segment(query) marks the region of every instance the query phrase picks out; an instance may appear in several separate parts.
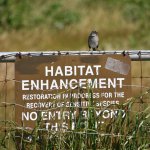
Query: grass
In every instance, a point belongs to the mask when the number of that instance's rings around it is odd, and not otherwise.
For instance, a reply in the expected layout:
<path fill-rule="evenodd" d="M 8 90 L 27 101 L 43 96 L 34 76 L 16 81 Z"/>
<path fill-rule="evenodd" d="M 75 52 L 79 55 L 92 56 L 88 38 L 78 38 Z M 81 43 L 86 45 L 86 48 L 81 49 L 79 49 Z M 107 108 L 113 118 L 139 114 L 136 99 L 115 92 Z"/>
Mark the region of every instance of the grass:
<path fill-rule="evenodd" d="M 110 119 L 104 124 L 99 124 L 97 127 L 97 122 L 102 120 L 102 114 L 96 117 L 95 113 L 96 107 L 94 106 L 94 102 L 92 97 L 88 99 L 90 105 L 86 109 L 88 112 L 88 116 L 86 119 L 81 112 L 84 108 L 80 108 L 71 107 L 70 110 L 72 112 L 76 109 L 80 115 L 74 120 L 70 119 L 71 123 L 75 121 L 76 125 L 72 131 L 71 129 L 64 132 L 63 130 L 57 131 L 57 132 L 49 130 L 40 130 L 43 125 L 40 115 L 33 130 L 28 130 L 24 128 L 18 128 L 18 125 L 12 121 L 1 121 L 1 127 L 6 126 L 7 132 L 1 136 L 0 141 L 0 149 L 20 149 L 24 150 L 28 149 L 33 150 L 55 150 L 53 149 L 60 150 L 64 150 L 68 149 L 77 150 L 77 149 L 86 150 L 90 149 L 94 150 L 98 149 L 102 150 L 109 149 L 114 149 L 114 150 L 118 149 L 127 150 L 136 149 L 141 150 L 150 148 L 150 107 L 148 104 L 144 106 L 144 108 L 140 111 L 134 108 L 134 106 L 140 98 L 145 99 L 150 99 L 150 92 L 149 90 L 144 93 L 138 97 L 134 98 L 134 97 L 127 100 L 124 104 L 115 107 L 119 110 L 117 116 Z M 115 106 L 109 106 L 102 111 L 106 109 L 108 110 Z M 121 110 L 125 110 L 126 115 L 123 115 Z M 93 91 L 89 88 L 89 95 Z M 75 100 L 71 99 L 69 100 L 73 102 Z M 60 108 L 64 110 L 67 108 Z M 80 101 L 80 99 L 77 100 Z"/>
<path fill-rule="evenodd" d="M 100 49 L 114 50 L 119 49 L 149 49 L 150 46 L 149 43 L 150 36 L 149 31 L 149 1 L 147 0 L 143 2 L 142 0 L 114 1 L 114 0 L 106 2 L 96 0 L 92 1 L 86 0 L 78 0 L 71 3 L 67 0 L 57 1 L 47 1 L 46 0 L 44 4 L 41 0 L 34 2 L 25 1 L 23 0 L 19 3 L 15 4 L 14 5 L 15 1 L 8 0 L 10 3 L 7 8 L 3 3 L 0 8 L 3 9 L 6 7 L 6 12 L 0 15 L 0 43 L 2 43 L 0 46 L 0 51 L 29 51 L 33 50 L 37 51 L 44 50 L 76 50 L 74 49 L 83 50 L 88 50 L 87 42 L 87 38 L 91 30 L 98 30 L 100 37 Z"/>

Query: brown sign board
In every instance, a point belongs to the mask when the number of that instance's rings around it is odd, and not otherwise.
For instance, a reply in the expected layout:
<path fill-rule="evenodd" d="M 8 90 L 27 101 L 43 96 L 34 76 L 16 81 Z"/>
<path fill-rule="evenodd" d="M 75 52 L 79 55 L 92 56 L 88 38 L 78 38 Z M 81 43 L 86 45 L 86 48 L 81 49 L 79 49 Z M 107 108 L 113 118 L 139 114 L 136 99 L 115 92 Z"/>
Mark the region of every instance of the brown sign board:
<path fill-rule="evenodd" d="M 102 122 L 98 123 L 104 123 L 106 119 L 112 118 L 116 113 L 115 106 L 124 103 L 131 95 L 131 62 L 128 56 L 113 54 L 111 55 L 88 55 L 60 56 L 25 56 L 21 58 L 16 58 L 15 69 L 15 73 L 16 83 L 15 87 L 16 99 L 15 120 L 18 125 L 27 127 L 34 128 L 37 123 L 39 119 L 43 122 L 43 128 L 57 131 L 60 129 L 74 129 L 75 127 L 74 120 L 82 114 L 85 118 L 88 117 L 88 111 L 89 107 L 94 107 L 95 112 L 95 116 L 102 115 Z M 111 109 L 107 110 L 106 108 L 110 106 Z"/>

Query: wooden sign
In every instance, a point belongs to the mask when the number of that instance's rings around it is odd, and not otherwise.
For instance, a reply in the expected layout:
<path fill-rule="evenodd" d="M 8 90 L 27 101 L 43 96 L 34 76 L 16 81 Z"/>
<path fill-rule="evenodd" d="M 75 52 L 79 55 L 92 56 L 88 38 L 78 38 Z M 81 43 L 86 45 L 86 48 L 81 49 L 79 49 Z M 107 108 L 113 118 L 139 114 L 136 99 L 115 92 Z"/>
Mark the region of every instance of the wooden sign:
<path fill-rule="evenodd" d="M 131 62 L 129 57 L 121 55 L 114 54 L 112 55 L 96 55 L 66 56 L 25 56 L 21 58 L 17 58 L 15 65 L 16 89 L 16 122 L 21 126 L 29 127 L 30 128 L 34 128 L 38 121 L 42 122 L 42 128 L 56 131 L 61 130 L 73 130 L 76 126 L 76 120 L 81 116 L 88 119 L 89 112 L 89 108 L 94 107 L 94 113 L 96 117 L 102 115 L 102 121 L 97 122 L 97 125 L 103 123 L 108 119 L 116 116 L 118 110 L 113 106 L 119 105 L 125 102 L 131 95 Z"/>

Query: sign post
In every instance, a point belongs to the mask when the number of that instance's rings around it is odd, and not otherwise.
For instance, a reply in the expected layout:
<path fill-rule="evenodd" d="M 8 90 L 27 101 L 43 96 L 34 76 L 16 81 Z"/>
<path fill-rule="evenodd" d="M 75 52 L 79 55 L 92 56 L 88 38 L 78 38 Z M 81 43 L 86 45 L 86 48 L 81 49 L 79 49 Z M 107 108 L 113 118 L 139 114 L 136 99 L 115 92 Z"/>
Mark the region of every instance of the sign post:
<path fill-rule="evenodd" d="M 98 117 L 102 115 L 102 120 L 97 122 L 96 125 L 98 128 L 98 125 L 104 123 L 110 118 L 117 117 L 118 111 L 115 106 L 124 103 L 127 98 L 131 97 L 131 62 L 129 57 L 127 56 L 112 54 L 114 55 L 101 55 L 97 56 L 93 55 L 71 56 L 35 56 L 31 57 L 29 56 L 25 56 L 21 58 L 17 58 L 15 65 L 15 76 L 17 81 L 16 84 L 16 122 L 21 126 L 27 127 L 34 128 L 40 117 L 42 128 L 55 131 L 64 130 L 74 130 L 76 126 L 76 123 L 80 116 L 86 120 L 89 116 L 90 108 L 94 108 L 94 116 Z M 108 109 L 106 108 L 111 107 Z"/>

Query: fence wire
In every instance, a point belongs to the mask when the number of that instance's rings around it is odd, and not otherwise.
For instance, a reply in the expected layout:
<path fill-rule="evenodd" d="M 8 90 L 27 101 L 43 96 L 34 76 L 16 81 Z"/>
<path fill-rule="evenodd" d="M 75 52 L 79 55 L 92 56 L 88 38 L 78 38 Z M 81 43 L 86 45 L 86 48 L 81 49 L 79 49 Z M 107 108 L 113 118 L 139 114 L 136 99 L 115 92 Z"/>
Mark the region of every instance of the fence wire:
<path fill-rule="evenodd" d="M 0 53 L 0 131 L 2 136 L 3 134 L 5 138 L 11 130 L 15 130 L 19 128 L 19 127 L 12 126 L 11 124 L 15 124 L 14 119 L 15 121 L 15 106 L 18 105 L 15 100 L 15 82 L 20 82 L 15 79 L 15 70 L 14 66 L 15 58 L 17 57 L 21 58 L 23 56 L 30 56 L 28 57 L 37 56 L 41 56 L 62 55 L 97 55 L 116 54 L 129 55 L 132 61 L 131 63 L 132 83 L 131 85 L 125 85 L 127 86 L 131 86 L 132 90 L 133 99 L 135 99 L 133 108 L 127 111 L 134 114 L 137 113 L 141 113 L 145 112 L 145 108 L 147 105 L 149 109 L 150 103 L 150 51 L 146 50 L 144 51 L 106 51 L 90 52 L 72 51 L 74 52 L 69 51 L 69 52 L 65 51 L 45 52 L 27 52 L 17 53 L 19 52 Z M 87 135 L 85 134 L 92 135 L 97 135 L 103 137 L 124 137 L 128 139 L 135 138 L 139 138 L 137 137 L 133 137 L 133 134 L 129 135 L 125 135 L 120 133 L 116 133 L 111 130 L 111 133 L 101 132 L 93 131 L 95 132 L 69 131 L 65 132 L 68 133 L 72 133 L 82 135 Z M 143 125 L 143 126 L 149 133 L 150 135 L 150 124 L 148 121 L 147 125 Z M 150 136 L 142 136 L 142 139 L 145 139 L 150 138 Z M 52 131 L 47 131 L 49 135 L 50 134 L 54 134 L 50 132 Z M 58 136 L 61 133 L 57 132 Z M 19 107 L 23 107 L 25 106 L 21 106 Z M 51 107 L 50 110 L 52 109 Z M 23 130 L 25 129 L 20 129 Z"/>
<path fill-rule="evenodd" d="M 97 55 L 114 54 L 121 54 L 125 56 L 125 55 L 129 55 L 132 61 L 146 60 L 150 60 L 150 50 L 132 50 L 128 51 L 122 50 L 118 50 L 114 51 L 55 51 L 33 52 L 0 52 L 0 61 L 15 61 L 16 56 L 17 57 L 21 57 L 20 58 L 23 56 L 42 56 L 59 55 Z"/>

